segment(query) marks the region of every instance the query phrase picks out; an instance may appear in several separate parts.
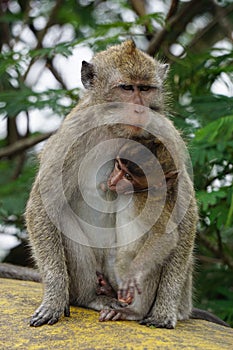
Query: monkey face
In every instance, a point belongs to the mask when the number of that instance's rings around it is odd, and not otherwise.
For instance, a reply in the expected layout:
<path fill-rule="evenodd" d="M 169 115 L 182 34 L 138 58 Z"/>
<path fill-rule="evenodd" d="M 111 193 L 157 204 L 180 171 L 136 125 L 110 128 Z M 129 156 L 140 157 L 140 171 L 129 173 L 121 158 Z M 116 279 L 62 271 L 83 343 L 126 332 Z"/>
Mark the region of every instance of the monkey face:
<path fill-rule="evenodd" d="M 147 181 L 146 176 L 138 176 L 128 169 L 127 167 L 118 156 L 115 161 L 114 169 L 110 175 L 107 184 L 109 189 L 118 193 L 119 194 L 128 194 L 137 191 L 147 189 L 148 185 Z"/>
<path fill-rule="evenodd" d="M 126 103 L 127 108 L 124 112 L 127 117 L 125 128 L 131 130 L 132 134 L 140 134 L 141 129 L 145 127 L 148 123 L 149 119 L 148 113 L 149 113 L 148 107 L 151 107 L 151 103 L 157 100 L 156 95 L 158 90 L 156 86 L 145 85 L 133 83 L 128 84 L 119 84 L 113 88 L 112 94 L 114 97 L 114 101 Z"/>

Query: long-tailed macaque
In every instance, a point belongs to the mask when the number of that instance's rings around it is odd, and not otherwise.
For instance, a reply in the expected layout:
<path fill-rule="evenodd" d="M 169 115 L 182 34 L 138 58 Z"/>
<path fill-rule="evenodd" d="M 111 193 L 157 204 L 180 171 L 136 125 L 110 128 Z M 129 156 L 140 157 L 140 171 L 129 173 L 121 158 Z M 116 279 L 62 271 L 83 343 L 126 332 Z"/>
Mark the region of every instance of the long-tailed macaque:
<path fill-rule="evenodd" d="M 117 249 L 115 253 L 115 258 L 114 269 L 118 286 L 123 284 L 119 281 L 125 278 L 132 264 L 134 270 L 136 266 L 133 258 L 137 257 L 138 263 L 146 265 L 146 258 L 141 252 L 145 242 L 147 246 L 153 246 L 154 254 L 159 256 L 155 261 L 158 265 L 155 269 L 159 269 L 161 265 L 170 254 L 177 241 L 178 236 L 167 235 L 161 229 L 162 225 L 167 225 L 171 210 L 171 204 L 166 200 L 166 196 L 175 198 L 176 186 L 178 173 L 171 155 L 165 148 L 163 144 L 157 140 L 143 142 L 149 148 L 147 149 L 142 143 L 137 143 L 130 141 L 124 144 L 119 151 L 116 157 L 114 167 L 107 181 L 106 185 L 101 184 L 102 190 L 106 191 L 107 189 L 111 191 L 124 196 L 133 194 L 132 205 L 129 204 L 125 212 L 120 211 L 116 213 L 116 223 L 121 222 L 120 227 L 116 226 L 117 242 L 120 242 L 123 230 L 123 238 L 130 242 L 126 245 L 122 244 Z M 128 280 L 126 288 L 118 289 L 118 300 L 131 304 L 135 293 L 135 288 L 140 295 L 142 289 L 134 277 L 133 281 Z M 145 230 L 146 234 L 141 237 L 135 242 L 138 222 L 131 228 L 132 234 L 130 235 L 121 228 L 124 224 L 123 219 L 126 224 L 131 221 L 136 212 L 139 217 L 141 226 L 143 222 L 150 223 L 151 228 Z M 163 168 L 159 169 L 160 164 L 155 163 L 155 154 L 159 157 L 162 149 L 163 158 L 166 157 L 166 165 L 167 171 L 164 175 Z M 150 222 L 152 217 L 154 221 L 154 216 L 156 212 L 160 213 L 159 220 L 154 224 Z M 153 217 L 148 216 L 148 210 L 143 214 L 146 203 Z M 144 280 L 144 277 L 149 278 L 145 272 L 145 276 L 141 276 Z M 113 310 L 109 314 L 114 315 Z M 144 282 L 142 279 L 141 283 L 143 286 Z M 123 313 L 128 310 L 124 308 Z M 154 152 L 153 155 L 148 149 Z M 135 307 L 138 313 L 138 306 Z M 142 229 L 140 226 L 140 233 Z M 149 261 L 151 255 L 149 254 Z"/>
<path fill-rule="evenodd" d="M 101 319 L 107 320 L 111 309 L 116 317 L 119 309 L 124 308 L 124 319 L 139 320 L 144 324 L 167 328 L 174 328 L 178 320 L 188 319 L 192 310 L 192 269 L 193 251 L 197 219 L 197 211 L 192 182 L 186 168 L 186 157 L 183 151 L 184 146 L 181 137 L 171 122 L 164 116 L 164 81 L 166 77 L 168 66 L 159 62 L 136 48 L 134 42 L 130 40 L 95 55 L 91 63 L 83 62 L 81 75 L 83 84 L 87 91 L 79 103 L 67 117 L 59 129 L 47 142 L 40 157 L 40 168 L 30 195 L 26 211 L 26 221 L 33 253 L 44 284 L 44 294 L 42 303 L 31 318 L 31 326 L 56 323 L 63 313 L 69 317 L 69 304 L 78 305 L 102 311 Z M 132 212 L 132 205 L 126 203 L 123 212 L 115 214 L 114 206 L 118 207 L 118 201 L 107 202 L 104 191 L 98 191 L 99 187 L 108 177 L 112 168 L 112 162 L 125 139 L 147 140 L 156 138 L 164 144 L 172 156 L 179 174 L 175 190 L 160 198 L 165 204 L 149 208 L 152 198 L 148 197 L 142 217 Z M 123 300 L 132 290 L 133 302 L 126 306 L 114 297 L 96 294 L 96 271 L 102 271 L 115 290 L 119 290 Z M 125 268 L 115 272 L 118 255 L 127 256 Z M 166 160 L 161 152 L 157 159 L 166 175 Z M 138 209 L 143 196 L 147 196 L 146 192 L 137 193 Z M 151 226 L 156 227 L 156 236 L 150 231 Z M 132 218 L 128 226 L 124 223 Z M 126 200 L 128 196 L 121 196 Z"/>

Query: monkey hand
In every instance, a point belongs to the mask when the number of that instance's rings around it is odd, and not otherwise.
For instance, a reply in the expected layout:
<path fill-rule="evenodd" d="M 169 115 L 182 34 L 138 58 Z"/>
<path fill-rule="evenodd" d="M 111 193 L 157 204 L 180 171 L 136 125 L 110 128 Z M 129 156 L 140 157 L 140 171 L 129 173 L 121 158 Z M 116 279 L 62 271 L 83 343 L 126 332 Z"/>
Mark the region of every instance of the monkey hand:
<path fill-rule="evenodd" d="M 126 278 L 120 283 L 118 291 L 118 300 L 125 303 L 130 304 L 132 303 L 135 296 L 135 293 L 137 290 L 138 294 L 141 294 L 142 292 L 139 282 L 139 280 L 137 276 L 133 276 L 131 277 L 129 276 Z"/>
<path fill-rule="evenodd" d="M 100 315 L 99 320 L 100 322 L 109 321 L 114 321 L 128 319 L 134 319 L 135 311 L 127 307 L 129 305 L 125 303 L 119 303 L 119 301 L 118 300 L 118 305 L 116 304 L 106 308 L 100 311 Z"/>
<path fill-rule="evenodd" d="M 124 313 L 122 313 L 120 309 L 115 309 L 117 310 L 111 309 L 103 309 L 105 310 L 101 310 L 99 320 L 100 322 L 109 321 L 111 320 L 112 321 L 122 320 L 126 318 L 126 314 L 125 316 Z"/>
<path fill-rule="evenodd" d="M 30 321 L 30 326 L 38 327 L 44 324 L 54 325 L 59 319 L 63 312 L 64 312 L 64 316 L 69 317 L 70 315 L 70 310 L 69 303 L 68 303 L 64 306 L 63 306 L 58 307 L 58 305 L 55 306 L 50 302 L 46 303 L 42 303 L 38 309 L 35 312 L 32 317 Z"/>

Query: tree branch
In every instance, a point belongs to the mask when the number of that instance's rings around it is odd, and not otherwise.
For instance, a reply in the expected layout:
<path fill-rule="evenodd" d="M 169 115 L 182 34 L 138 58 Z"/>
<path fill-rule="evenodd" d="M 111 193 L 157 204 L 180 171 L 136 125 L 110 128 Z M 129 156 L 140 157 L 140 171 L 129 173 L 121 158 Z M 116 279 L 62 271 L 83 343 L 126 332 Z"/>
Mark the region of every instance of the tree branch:
<path fill-rule="evenodd" d="M 188 48 L 192 49 L 193 51 L 197 51 L 204 48 L 203 47 L 203 46 L 207 46 L 209 47 L 216 42 L 224 38 L 225 34 L 226 31 L 229 39 L 232 41 L 231 31 L 232 25 L 230 21 L 228 20 L 227 16 L 229 16 L 233 10 L 233 6 L 232 4 L 226 7 L 227 8 L 222 8 L 220 9 L 218 5 L 215 4 L 215 8 L 216 14 L 212 21 L 205 27 L 200 31 L 199 31 L 187 47 Z M 219 26 L 225 30 L 219 30 Z"/>
<path fill-rule="evenodd" d="M 64 89 L 67 89 L 67 87 L 60 74 L 54 66 L 52 60 L 53 59 L 47 58 L 46 61 L 46 66 L 51 72 L 55 78 L 60 84 Z"/>
<path fill-rule="evenodd" d="M 233 269 L 233 262 L 231 258 L 225 255 L 226 254 L 222 251 L 219 251 L 219 249 L 207 239 L 204 235 L 199 232 L 198 235 L 198 237 L 203 245 L 216 256 L 221 258 L 224 264 L 228 265 L 229 267 L 229 268 Z"/>
<path fill-rule="evenodd" d="M 165 27 L 153 37 L 147 50 L 147 53 L 153 56 L 158 51 L 166 37 L 169 35 L 169 42 L 174 42 L 177 38 L 184 30 L 187 24 L 191 21 L 193 17 L 197 15 L 197 14 L 210 9 L 212 5 L 211 1 L 207 0 L 203 2 L 204 1 L 200 1 L 192 0 L 181 7 L 180 11 L 178 12 L 176 16 L 173 15 L 167 22 Z"/>
<path fill-rule="evenodd" d="M 143 0 L 131 0 L 131 5 L 136 14 L 140 17 L 145 15 L 146 14 L 145 7 L 145 1 Z"/>
<path fill-rule="evenodd" d="M 38 32 L 37 37 L 37 44 L 36 49 L 38 49 L 42 48 L 42 42 L 48 30 L 52 25 L 54 22 L 55 17 L 56 19 L 56 15 L 62 3 L 62 0 L 56 0 L 55 6 L 53 8 L 51 12 L 47 23 L 45 27 L 42 31 Z M 23 81 L 25 81 L 32 66 L 35 61 L 35 58 L 32 58 L 23 77 Z"/>
<path fill-rule="evenodd" d="M 6 147 L 0 150 L 0 159 L 5 158 L 7 158 L 11 156 L 15 156 L 24 151 L 47 139 L 48 138 L 52 135 L 52 132 L 48 132 L 37 136 L 35 137 L 22 139 L 18 141 L 13 144 Z"/>
<path fill-rule="evenodd" d="M 179 0 L 172 0 L 170 8 L 167 15 L 166 20 L 167 21 L 173 16 L 176 14 L 178 8 L 179 2 Z"/>

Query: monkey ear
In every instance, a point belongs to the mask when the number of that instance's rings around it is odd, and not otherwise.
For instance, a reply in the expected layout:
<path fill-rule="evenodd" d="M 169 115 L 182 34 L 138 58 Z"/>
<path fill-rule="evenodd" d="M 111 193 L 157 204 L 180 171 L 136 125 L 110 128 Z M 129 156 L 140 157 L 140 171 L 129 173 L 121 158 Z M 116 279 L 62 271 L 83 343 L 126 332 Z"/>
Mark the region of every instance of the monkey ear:
<path fill-rule="evenodd" d="M 86 89 L 90 89 L 93 85 L 94 75 L 95 77 L 94 68 L 93 64 L 89 63 L 85 61 L 82 61 L 81 76 L 81 80 L 83 84 Z"/>
<path fill-rule="evenodd" d="M 129 40 L 125 42 L 127 48 L 129 52 L 129 55 L 131 52 L 131 54 L 135 51 L 136 47 L 136 43 L 135 42 L 132 38 L 130 39 Z"/>
<path fill-rule="evenodd" d="M 169 69 L 170 65 L 169 67 L 169 64 L 164 64 L 160 63 L 158 69 L 158 75 L 161 80 L 164 81 L 167 76 Z"/>

